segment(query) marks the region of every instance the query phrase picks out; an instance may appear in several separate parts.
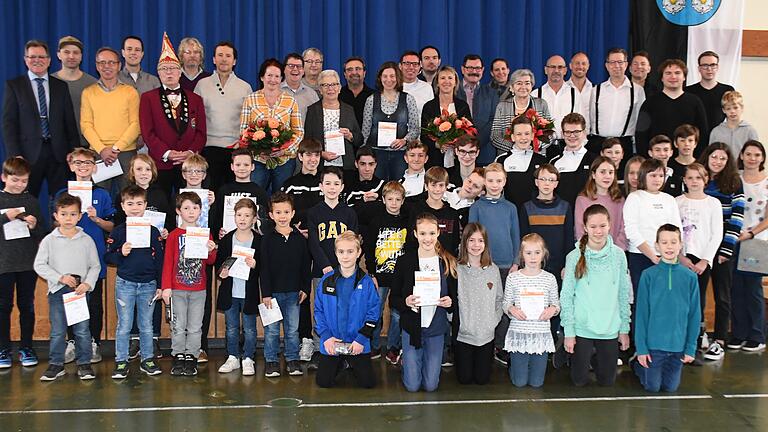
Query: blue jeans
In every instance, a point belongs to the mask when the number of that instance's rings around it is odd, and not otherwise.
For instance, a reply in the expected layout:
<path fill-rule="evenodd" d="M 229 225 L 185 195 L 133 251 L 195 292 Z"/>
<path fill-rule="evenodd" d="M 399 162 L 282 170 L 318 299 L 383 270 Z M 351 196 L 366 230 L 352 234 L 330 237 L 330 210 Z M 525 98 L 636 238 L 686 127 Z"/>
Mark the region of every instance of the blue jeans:
<path fill-rule="evenodd" d="M 676 353 L 656 350 L 648 350 L 651 357 L 648 369 L 643 367 L 637 362 L 634 362 L 634 370 L 640 381 L 646 391 L 655 392 L 663 391 L 670 392 L 676 391 L 680 383 L 683 364 L 682 359 L 684 354 L 681 352 Z"/>
<path fill-rule="evenodd" d="M 65 312 L 62 296 L 67 293 L 75 291 L 69 287 L 65 286 L 55 293 L 48 293 L 50 328 L 50 335 L 49 364 L 56 365 L 63 365 L 66 345 L 67 322 Z M 76 356 L 76 363 L 79 365 L 90 364 L 92 355 L 91 344 L 91 336 L 89 326 L 89 320 L 85 320 L 72 326 L 75 340 Z"/>
<path fill-rule="evenodd" d="M 399 349 L 401 345 L 401 332 L 399 323 L 400 319 L 399 312 L 390 306 L 390 320 L 387 335 L 387 343 L 385 348 L 390 349 Z M 381 330 L 383 325 L 383 315 L 378 322 L 374 331 L 371 346 L 373 351 L 380 349 Z M 384 307 L 389 291 L 389 287 L 384 287 L 378 286 L 378 292 L 380 300 L 380 311 L 383 311 Z"/>
<path fill-rule="evenodd" d="M 132 282 L 123 279 L 117 276 L 115 286 L 115 304 L 118 317 L 115 342 L 116 361 L 128 361 L 128 355 L 131 331 L 134 323 L 134 310 L 137 317 L 137 324 L 139 329 L 140 349 L 142 360 L 151 358 L 154 351 L 153 344 L 153 330 L 152 321 L 155 305 L 150 303 L 156 292 L 157 286 L 156 281 L 144 282 Z"/>
<path fill-rule="evenodd" d="M 294 292 L 276 292 L 272 293 L 272 300 L 277 302 L 283 316 L 282 322 L 283 326 L 285 343 L 285 360 L 290 361 L 299 360 L 299 335 L 298 331 L 299 319 L 299 294 L 297 290 Z M 280 321 L 265 327 L 265 331 L 264 354 L 266 362 L 278 362 L 280 349 Z"/>
<path fill-rule="evenodd" d="M 443 354 L 444 336 L 442 335 L 421 338 L 422 347 L 418 349 L 411 345 L 410 340 L 410 335 L 403 330 L 402 335 L 403 354 L 401 359 L 402 365 L 402 374 L 403 384 L 409 392 L 414 392 L 419 391 L 422 387 L 426 392 L 431 392 L 437 390 L 439 383 Z"/>
<path fill-rule="evenodd" d="M 534 354 L 515 352 L 510 352 L 509 374 L 512 382 L 516 387 L 524 387 L 527 385 L 534 387 L 541 387 L 544 382 L 547 365 L 548 354 Z"/>
<path fill-rule="evenodd" d="M 390 151 L 383 150 L 373 147 L 373 149 L 376 155 L 377 163 L 375 171 L 375 175 L 386 182 L 390 180 L 398 180 L 403 177 L 404 174 L 407 167 L 404 157 L 405 153 L 405 149 Z"/>
<path fill-rule="evenodd" d="M 245 299 L 241 298 L 232 298 L 230 308 L 225 311 L 226 340 L 227 354 L 239 358 L 241 357 L 240 344 L 240 319 L 241 313 L 245 305 Z M 257 334 L 257 314 L 248 314 L 242 313 L 242 323 L 244 336 L 243 357 L 253 359 L 255 353 Z"/>
<path fill-rule="evenodd" d="M 255 168 L 251 175 L 251 180 L 263 188 L 267 193 L 271 194 L 279 191 L 285 181 L 294 174 L 295 166 L 296 162 L 295 159 L 290 159 L 285 163 L 272 169 L 268 169 L 265 164 L 258 162 L 254 162 Z"/>

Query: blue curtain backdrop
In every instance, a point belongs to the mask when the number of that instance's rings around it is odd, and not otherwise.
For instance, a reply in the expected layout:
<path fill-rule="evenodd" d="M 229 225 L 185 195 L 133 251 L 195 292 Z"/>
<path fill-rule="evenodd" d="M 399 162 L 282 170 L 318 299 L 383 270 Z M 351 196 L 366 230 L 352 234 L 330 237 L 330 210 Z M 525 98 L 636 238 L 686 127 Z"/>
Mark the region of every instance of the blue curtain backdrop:
<path fill-rule="evenodd" d="M 534 71 L 538 82 L 544 82 L 543 65 L 549 55 L 560 54 L 568 59 L 575 51 L 584 50 L 593 61 L 588 75 L 593 82 L 605 80 L 606 74 L 602 60 L 606 51 L 613 46 L 629 48 L 629 0 L 599 1 L 587 0 L 376 0 L 103 0 L 2 0 L 0 38 L 5 41 L 6 55 L 0 65 L 0 81 L 24 73 L 23 46 L 28 39 L 38 38 L 48 42 L 52 50 L 51 73 L 61 67 L 55 55 L 57 39 L 65 35 L 74 35 L 84 42 L 83 70 L 95 75 L 94 54 L 98 47 L 106 45 L 119 48 L 123 37 L 134 33 L 145 41 L 144 69 L 154 71 L 160 50 L 162 33 L 167 31 L 175 48 L 183 36 L 196 36 L 206 47 L 205 69 L 212 69 L 210 48 L 222 40 L 232 40 L 237 47 L 239 56 L 236 73 L 256 87 L 258 66 L 262 60 L 317 46 L 325 55 L 324 67 L 339 70 L 344 59 L 353 55 L 365 57 L 368 67 L 367 82 L 373 84 L 378 65 L 387 60 L 398 60 L 400 53 L 430 44 L 440 48 L 443 64 L 459 66 L 465 53 L 479 53 L 487 63 L 496 56 L 508 59 L 511 69 L 525 67 Z M 485 80 L 491 70 L 486 63 Z M 0 145 L 0 155 L 4 155 L 4 147 Z"/>

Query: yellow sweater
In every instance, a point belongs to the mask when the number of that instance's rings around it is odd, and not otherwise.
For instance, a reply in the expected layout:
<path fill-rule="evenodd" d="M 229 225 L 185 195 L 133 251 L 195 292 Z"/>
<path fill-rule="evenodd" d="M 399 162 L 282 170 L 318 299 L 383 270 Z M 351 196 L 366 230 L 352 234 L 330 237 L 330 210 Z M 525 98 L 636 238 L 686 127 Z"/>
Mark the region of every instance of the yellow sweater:
<path fill-rule="evenodd" d="M 136 90 L 129 85 L 119 83 L 116 88 L 109 92 L 104 91 L 98 83 L 86 88 L 82 93 L 81 106 L 81 117 L 80 124 L 82 133 L 94 151 L 99 152 L 105 148 L 114 146 L 122 151 L 135 150 L 137 139 L 140 133 L 139 116 L 139 96 Z"/>

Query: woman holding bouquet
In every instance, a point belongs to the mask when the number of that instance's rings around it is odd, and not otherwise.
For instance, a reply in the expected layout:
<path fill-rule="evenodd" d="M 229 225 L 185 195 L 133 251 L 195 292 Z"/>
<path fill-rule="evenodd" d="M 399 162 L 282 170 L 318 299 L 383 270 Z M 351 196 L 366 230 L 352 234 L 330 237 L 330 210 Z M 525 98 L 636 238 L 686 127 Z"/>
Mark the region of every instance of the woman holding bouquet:
<path fill-rule="evenodd" d="M 378 91 L 367 98 L 364 108 L 362 130 L 365 145 L 372 147 L 377 154 L 377 165 L 375 175 L 385 181 L 400 179 L 404 175 L 406 168 L 406 163 L 404 158 L 406 142 L 415 140 L 419 138 L 419 113 L 415 98 L 411 95 L 403 92 L 403 80 L 402 73 L 395 62 L 386 62 L 381 65 L 377 74 L 376 84 Z"/>
<path fill-rule="evenodd" d="M 338 73 L 333 70 L 323 70 L 318 77 L 319 89 L 323 98 L 308 107 L 305 122 L 305 138 L 312 138 L 323 144 L 322 158 L 326 166 L 336 166 L 341 167 L 345 170 L 355 170 L 355 153 L 362 143 L 362 135 L 353 108 L 349 105 L 338 100 L 341 87 Z M 344 151 L 343 155 L 338 154 L 330 141 L 339 136 L 343 139 Z"/>
<path fill-rule="evenodd" d="M 500 153 L 510 151 L 513 143 L 505 138 L 505 133 L 511 123 L 512 119 L 524 113 L 529 109 L 533 109 L 542 117 L 551 118 L 548 106 L 545 100 L 531 96 L 531 92 L 535 83 L 534 73 L 527 69 L 517 69 L 509 78 L 510 87 L 501 96 L 495 114 L 491 134 L 491 141 Z M 536 151 L 544 155 L 545 144 Z"/>
<path fill-rule="evenodd" d="M 449 114 L 455 114 L 458 119 L 466 118 L 471 121 L 471 115 L 469 105 L 464 100 L 455 98 L 459 80 L 455 69 L 449 66 L 443 66 L 438 70 L 437 77 L 433 82 L 435 98 L 426 103 L 422 110 L 421 122 L 422 128 L 421 141 L 429 147 L 428 155 L 427 168 L 434 166 L 441 166 L 448 168 L 454 167 L 455 159 L 454 146 L 450 144 L 439 145 L 425 129 L 445 112 Z"/>
<path fill-rule="evenodd" d="M 258 120 L 264 120 L 273 119 L 293 132 L 292 138 L 286 142 L 277 143 L 270 153 L 262 152 L 255 155 L 256 165 L 252 175 L 253 181 L 269 192 L 279 190 L 285 180 L 293 174 L 295 167 L 296 150 L 304 135 L 301 116 L 298 106 L 294 98 L 288 94 L 281 91 L 280 86 L 283 76 L 283 68 L 280 62 L 273 58 L 263 61 L 259 71 L 260 89 L 248 95 L 244 101 L 240 121 L 240 127 L 241 133 L 249 128 L 249 124 Z"/>

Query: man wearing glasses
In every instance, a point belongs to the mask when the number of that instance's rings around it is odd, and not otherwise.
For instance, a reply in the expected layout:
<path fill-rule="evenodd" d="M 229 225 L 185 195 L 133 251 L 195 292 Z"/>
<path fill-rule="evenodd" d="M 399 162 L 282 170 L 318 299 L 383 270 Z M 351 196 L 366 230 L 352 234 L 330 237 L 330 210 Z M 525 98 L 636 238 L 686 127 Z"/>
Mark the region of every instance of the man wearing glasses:
<path fill-rule="evenodd" d="M 49 195 L 54 192 L 66 187 L 67 172 L 66 155 L 74 148 L 80 146 L 80 140 L 69 90 L 65 82 L 48 74 L 50 63 L 50 56 L 47 44 L 39 40 L 30 40 L 25 44 L 24 59 L 29 72 L 5 82 L 3 106 L 3 137 L 7 157 L 22 156 L 32 167 L 28 189 L 34 196 L 38 196 L 44 179 L 48 182 Z"/>
<path fill-rule="evenodd" d="M 76 122 L 79 127 L 80 117 L 81 96 L 84 89 L 97 82 L 96 78 L 80 69 L 83 53 L 83 45 L 80 40 L 72 36 L 64 36 L 59 41 L 58 46 L 57 57 L 61 62 L 62 68 L 51 75 L 64 81 L 67 83 L 72 100 Z M 81 133 L 81 146 L 88 147 L 88 143 Z"/>
<path fill-rule="evenodd" d="M 304 124 L 308 107 L 319 100 L 318 94 L 314 89 L 303 83 L 304 69 L 305 62 L 303 57 L 297 53 L 289 53 L 284 60 L 284 69 L 283 73 L 285 78 L 280 87 L 285 92 L 294 97 L 301 113 L 302 128 Z"/>
<path fill-rule="evenodd" d="M 721 104 L 722 96 L 728 91 L 732 91 L 735 89 L 730 85 L 717 82 L 716 76 L 719 69 L 719 58 L 718 54 L 712 51 L 703 51 L 698 58 L 698 68 L 701 78 L 699 82 L 686 87 L 685 91 L 693 94 L 699 97 L 704 105 L 710 131 L 725 119 Z"/>
<path fill-rule="evenodd" d="M 588 151 L 585 146 L 586 142 L 586 121 L 580 113 L 570 113 L 563 118 L 560 126 L 564 141 L 563 153 L 550 159 L 550 164 L 554 165 L 560 173 L 560 179 L 556 191 L 557 195 L 570 204 L 570 209 L 574 208 L 576 198 L 583 189 L 590 175 L 590 167 L 597 155 Z"/>
<path fill-rule="evenodd" d="M 311 47 L 304 50 L 302 54 L 305 66 L 304 75 L 302 79 L 303 83 L 317 92 L 318 96 L 321 96 L 321 91 L 318 80 L 320 72 L 323 70 L 323 63 L 324 59 L 323 54 L 319 49 Z"/>
<path fill-rule="evenodd" d="M 357 57 L 350 57 L 345 61 L 343 70 L 347 85 L 342 88 L 339 95 L 339 100 L 353 107 L 358 124 L 362 126 L 365 102 L 370 95 L 375 91 L 365 83 L 366 68 L 364 59 Z"/>
<path fill-rule="evenodd" d="M 180 85 L 181 69 L 180 63 L 166 34 L 164 34 L 162 49 L 157 68 L 162 86 L 141 95 L 139 113 L 141 134 L 147 146 L 149 154 L 155 162 L 158 170 L 158 184 L 169 196 L 174 189 L 182 188 L 181 164 L 192 154 L 200 152 L 205 145 L 207 135 L 205 110 L 202 98 L 194 92 L 182 89 Z"/>
<path fill-rule="evenodd" d="M 570 113 L 577 112 L 583 115 L 580 92 L 569 82 L 564 81 L 568 71 L 565 60 L 562 56 L 554 55 L 549 58 L 546 63 L 544 72 L 547 77 L 547 81 L 533 93 L 535 97 L 541 98 L 546 101 L 555 124 L 555 128 L 556 132 L 554 138 L 563 138 L 560 125 L 563 118 Z M 562 146 L 562 142 L 558 143 Z"/>
<path fill-rule="evenodd" d="M 80 127 L 91 149 L 98 153 L 107 167 L 117 162 L 121 166 L 123 173 L 127 173 L 131 158 L 136 154 L 138 136 L 140 132 L 139 119 L 139 96 L 137 91 L 129 85 L 119 82 L 120 61 L 117 51 L 109 47 L 103 47 L 96 52 L 96 67 L 99 74 L 98 82 L 83 90 Z M 98 185 L 108 191 L 112 197 L 116 197 L 120 190 L 127 185 L 126 177 L 121 175 L 113 180 L 107 180 Z"/>
<path fill-rule="evenodd" d="M 490 142 L 490 136 L 497 104 L 499 100 L 499 93 L 489 85 L 480 83 L 484 70 L 482 58 L 476 54 L 466 54 L 463 60 L 461 71 L 462 75 L 462 81 L 457 90 L 456 97 L 466 101 L 469 105 L 474 125 L 478 131 L 477 135 L 479 146 L 476 150 L 478 152 L 472 160 L 472 169 L 464 166 L 465 171 L 462 176 L 464 179 L 474 168 L 475 162 L 482 167 L 494 161 L 496 155 L 496 150 Z M 456 151 L 461 166 L 463 157 Z M 456 183 L 457 187 L 462 183 Z"/>
<path fill-rule="evenodd" d="M 422 109 L 425 104 L 434 98 L 434 92 L 432 86 L 424 81 L 417 79 L 421 66 L 419 54 L 413 51 L 407 51 L 401 57 L 399 67 L 403 76 L 403 91 L 413 96 L 416 101 L 418 109 L 418 118 L 421 118 Z"/>
<path fill-rule="evenodd" d="M 204 48 L 199 40 L 194 37 L 184 37 L 179 44 L 180 61 L 182 68 L 182 75 L 180 79 L 180 83 L 183 88 L 193 92 L 197 84 L 201 79 L 211 76 L 212 73 L 204 70 L 203 66 L 204 62 Z"/>

